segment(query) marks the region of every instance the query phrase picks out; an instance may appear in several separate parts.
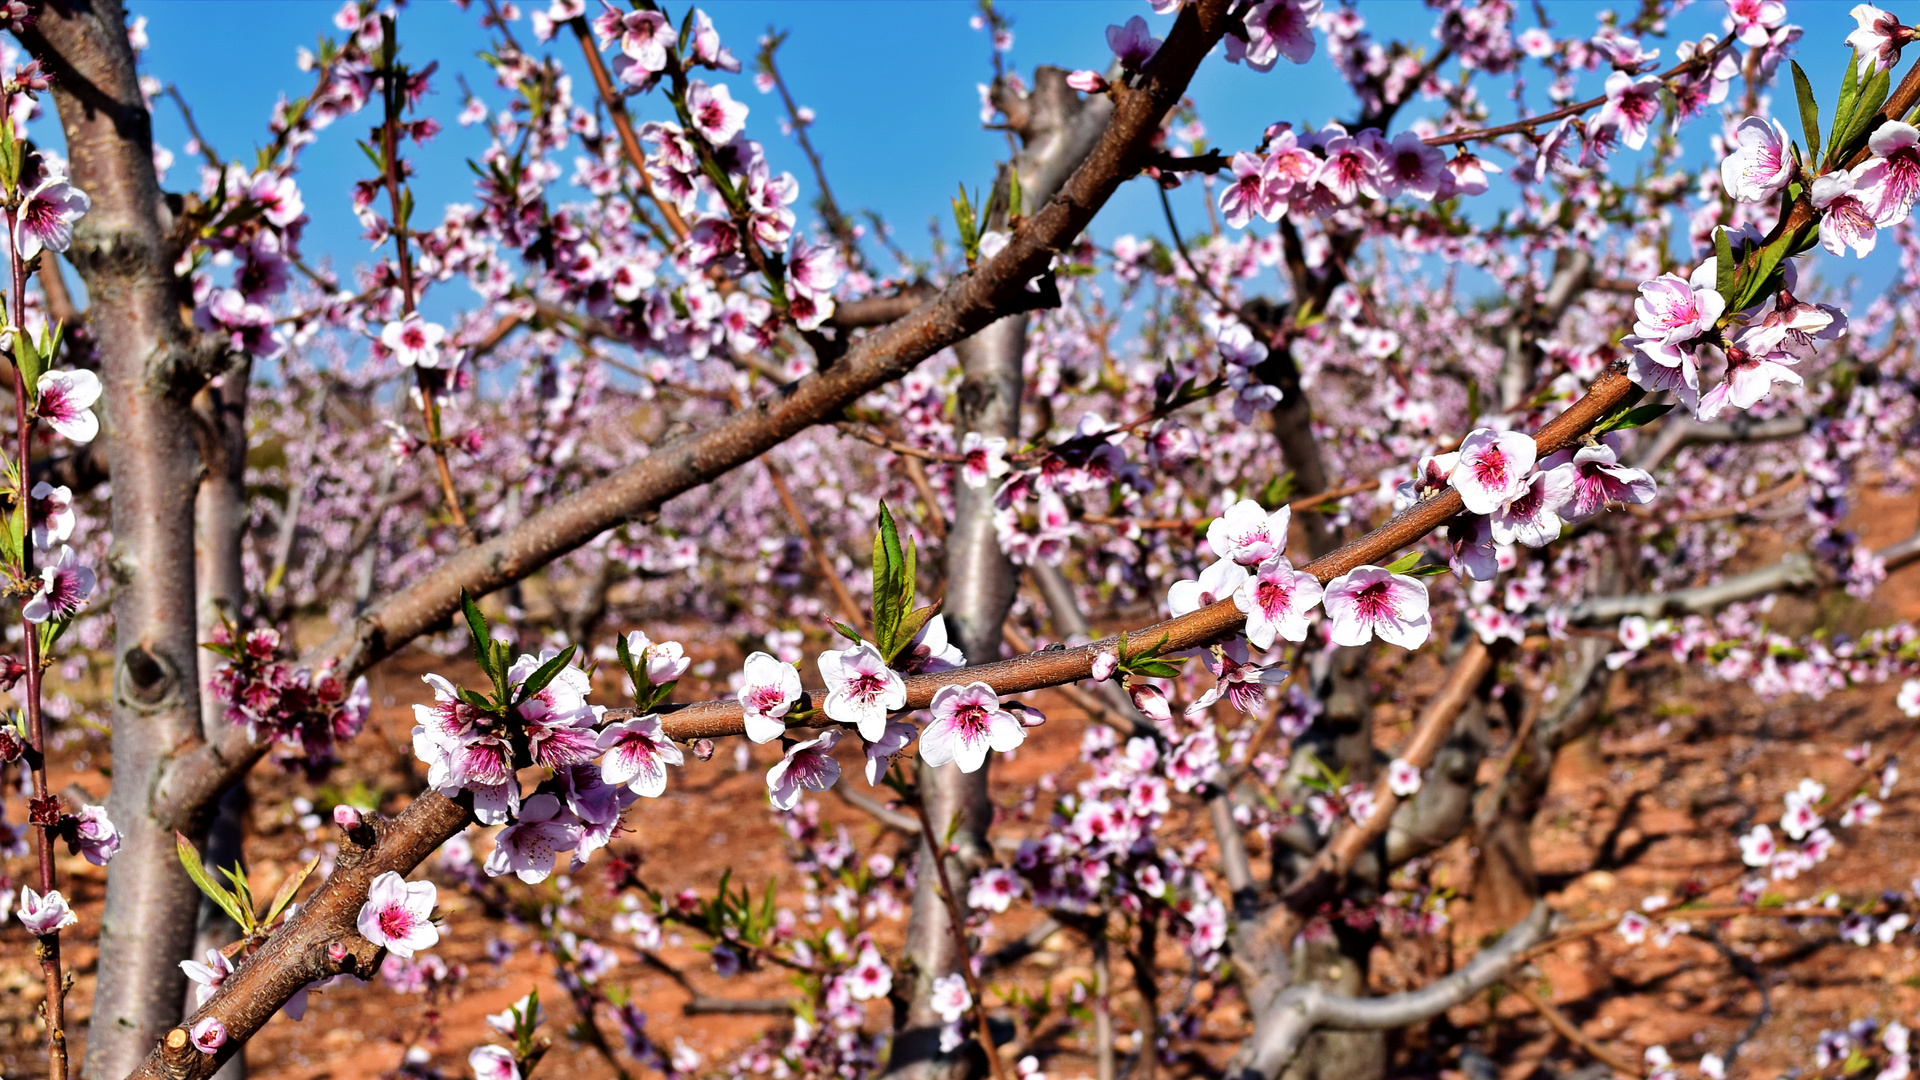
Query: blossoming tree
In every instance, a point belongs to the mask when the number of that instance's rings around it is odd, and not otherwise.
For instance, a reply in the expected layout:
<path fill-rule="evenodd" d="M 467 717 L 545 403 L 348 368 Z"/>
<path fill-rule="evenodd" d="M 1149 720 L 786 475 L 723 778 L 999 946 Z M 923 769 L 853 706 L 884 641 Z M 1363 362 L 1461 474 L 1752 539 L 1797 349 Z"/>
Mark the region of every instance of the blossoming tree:
<path fill-rule="evenodd" d="M 1587 28 L 1532 24 L 1507 0 L 1437 2 L 1431 42 L 1378 41 L 1360 9 L 1304 0 L 1166 0 L 1106 31 L 1107 69 L 1007 71 L 1010 25 L 983 5 L 995 72 L 981 107 L 1011 146 L 985 196 L 962 194 L 925 260 L 839 207 L 768 36 L 747 66 L 697 7 L 479 4 L 496 86 L 463 90 L 458 123 L 486 126 L 474 202 L 427 221 L 410 185 L 442 125 L 424 108 L 438 72 L 402 11 L 351 0 L 303 63 L 313 91 L 275 108 L 254 161 L 227 160 L 197 135 L 198 187 L 171 194 L 150 125 L 161 85 L 139 71 L 144 29 L 117 2 L 0 6 L 24 53 L 7 60 L 0 193 L 10 239 L 6 329 L 16 423 L 0 552 L 19 617 L 0 679 L 19 704 L 0 753 L 25 778 L 34 870 L 12 902 L 42 971 L 49 1077 L 69 1075 L 62 938 L 75 926 L 54 846 L 109 866 L 84 1074 L 203 1078 L 230 1064 L 269 1019 L 345 978 L 413 977 L 460 920 L 436 919 L 439 890 L 542 887 L 601 858 L 624 906 L 604 928 L 649 957 L 667 923 L 704 937 L 717 970 L 786 967 L 807 995 L 732 1071 L 939 1075 L 1036 1073 L 1043 1009 L 989 983 L 1019 949 L 986 950 L 987 916 L 1030 904 L 1089 950 L 1091 1046 L 1102 1080 L 1118 1075 L 1113 948 L 1134 970 L 1137 1074 L 1188 1055 L 1206 998 L 1232 992 L 1252 1017 L 1224 1069 L 1237 1076 L 1385 1075 L 1385 1030 L 1421 1023 L 1506 981 L 1558 927 L 1532 876 L 1527 833 L 1554 757 L 1602 715 L 1612 672 L 1670 658 L 1769 694 L 1817 695 L 1915 674 L 1916 631 L 1900 622 L 1846 639 L 1770 628 L 1767 605 L 1794 589 L 1868 594 L 1920 541 L 1872 550 L 1848 526 L 1865 465 L 1910 482 L 1920 69 L 1897 67 L 1912 28 L 1864 3 L 1849 26 L 1804 32 L 1775 0 L 1732 0 L 1721 33 L 1666 44 L 1668 3 Z M 329 843 L 263 902 L 252 893 L 231 800 L 252 769 L 324 774 L 370 717 L 366 672 L 410 646 L 446 659 L 411 703 L 418 793 L 384 807 L 337 802 Z M 778 749 L 765 788 L 809 882 L 841 904 L 803 925 L 775 899 L 639 874 L 649 801 L 713 759 L 719 739 Z M 1772 883 L 1810 873 L 1895 790 L 1893 756 L 1860 747 L 1848 785 L 1801 784 L 1778 820 L 1725 838 L 1748 872 L 1606 927 L 1636 941 L 1783 902 Z M 1369 951 L 1386 935 L 1433 935 L 1448 919 L 1422 858 L 1471 830 L 1481 851 L 1476 899 L 1506 931 L 1449 974 L 1390 997 L 1364 995 Z M 540 902 L 584 1042 L 615 1066 L 699 1073 L 602 980 L 622 961 L 558 891 Z M 1200 64 L 1240 64 L 1280 80 L 1324 48 L 1354 94 L 1350 120 L 1283 115 L 1212 150 L 1185 94 Z M 105 807 L 49 789 L 46 673 L 108 668 L 114 772 Z M 1035 737 L 1038 692 L 1088 718 L 1080 771 L 1022 799 L 1035 830 L 1009 847 L 991 763 Z M 377 254 L 346 283 L 301 256 L 308 201 L 347 197 Z M 550 1047 L 533 997 L 501 1015 L 468 1061 L 479 1078 L 527 1077 Z M 361 122 L 367 174 L 345 194 L 302 191 L 301 159 Z M 1811 270 L 1894 244 L 1901 271 L 1882 297 L 1855 304 Z M 812 217 L 799 211 L 804 181 L 769 166 L 748 86 L 767 94 L 812 167 Z M 912 865 L 820 827 L 827 792 L 912 840 Z M 1165 237 L 1107 236 L 1098 215 L 1123 183 L 1159 189 Z M 1902 933 L 1910 916 L 1889 902 L 1800 910 L 1851 942 Z M 1376 748 L 1384 680 L 1439 670 L 1401 745 Z M 1790 56 L 1797 47 L 1851 51 L 1842 85 L 1819 94 Z M 1756 564 L 1751 520 L 1795 493 L 1802 508 L 1765 530 L 1790 552 Z M 1201 187 L 1212 228 L 1183 234 L 1167 190 Z M 1508 80 L 1517 119 L 1495 124 L 1490 81 Z M 1906 1068 L 1906 1034 L 1887 1028 L 1887 1069 Z M 1686 1065 L 1722 1076 L 1737 1044 Z M 86 284 L 83 312 L 61 278 L 63 257 Z M 875 927 L 904 913 L 904 946 Z"/>

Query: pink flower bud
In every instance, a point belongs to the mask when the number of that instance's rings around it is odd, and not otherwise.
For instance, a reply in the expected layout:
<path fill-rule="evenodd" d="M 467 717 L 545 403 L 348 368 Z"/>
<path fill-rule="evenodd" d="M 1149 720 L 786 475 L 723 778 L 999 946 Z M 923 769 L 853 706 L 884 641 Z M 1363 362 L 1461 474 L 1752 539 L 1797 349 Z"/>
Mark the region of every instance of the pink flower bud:
<path fill-rule="evenodd" d="M 191 1031 L 191 1038 L 195 1046 L 204 1053 L 213 1054 L 228 1040 L 228 1033 L 223 1023 L 215 1017 L 206 1017 L 195 1024 Z"/>
<path fill-rule="evenodd" d="M 711 760 L 715 749 L 713 740 L 703 738 L 693 742 L 691 748 L 696 758 L 702 761 Z"/>
<path fill-rule="evenodd" d="M 348 955 L 348 949 L 345 943 L 340 941 L 336 941 L 329 944 L 327 952 L 329 960 L 333 963 L 338 964 L 344 962 Z"/>
<path fill-rule="evenodd" d="M 1080 70 L 1072 73 L 1066 79 L 1067 84 L 1074 89 L 1083 92 L 1093 94 L 1104 93 L 1109 87 L 1109 83 L 1100 73 L 1089 70 Z"/>
<path fill-rule="evenodd" d="M 344 830 L 350 831 L 361 826 L 363 819 L 361 814 L 355 807 L 345 804 L 340 804 L 333 808 L 332 815 L 334 823 Z"/>
<path fill-rule="evenodd" d="M 1118 667 L 1118 655 L 1112 651 L 1101 651 L 1096 654 L 1092 660 L 1090 677 L 1097 682 L 1103 682 L 1112 678 Z"/>

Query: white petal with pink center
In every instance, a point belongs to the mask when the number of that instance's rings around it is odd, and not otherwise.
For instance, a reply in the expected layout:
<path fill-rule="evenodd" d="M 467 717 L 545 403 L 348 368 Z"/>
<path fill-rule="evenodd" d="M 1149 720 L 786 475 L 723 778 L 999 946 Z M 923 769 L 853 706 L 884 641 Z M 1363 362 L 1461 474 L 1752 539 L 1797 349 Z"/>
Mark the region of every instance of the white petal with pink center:
<path fill-rule="evenodd" d="M 1331 622 L 1330 637 L 1336 645 L 1361 645 L 1376 637 L 1407 649 L 1417 649 L 1430 635 L 1429 599 L 1423 583 L 1409 576 L 1393 574 L 1380 566 L 1363 565 L 1327 583 L 1323 603 Z"/>
<path fill-rule="evenodd" d="M 645 715 L 610 725 L 599 735 L 598 748 L 606 753 L 600 767 L 604 782 L 613 785 L 626 784 L 635 793 L 645 797 L 658 797 L 666 787 L 666 766 L 684 764 L 683 751 L 665 736 L 659 716 Z"/>
<path fill-rule="evenodd" d="M 38 379 L 36 385 L 36 414 L 59 434 L 75 442 L 89 443 L 98 435 L 99 423 L 91 408 L 102 394 L 102 382 L 93 372 L 83 369 L 44 372 Z"/>
<path fill-rule="evenodd" d="M 858 727 L 862 737 L 871 742 L 884 736 L 888 715 L 906 705 L 906 688 L 898 673 L 889 668 L 876 647 L 871 642 L 862 642 L 848 649 L 822 652 L 817 665 L 829 692 L 822 708 L 831 719 Z"/>
<path fill-rule="evenodd" d="M 782 759 L 769 770 L 766 779 L 772 804 L 780 810 L 792 810 L 799 803 L 803 790 L 823 792 L 831 788 L 841 775 L 841 766 L 832 756 L 832 751 L 841 737 L 841 731 L 828 729 L 814 738 L 793 745 Z"/>
<path fill-rule="evenodd" d="M 797 671 L 792 664 L 785 663 L 764 652 L 755 652 L 746 658 L 742 682 L 736 696 L 743 706 L 746 734 L 751 741 L 764 744 L 781 736 L 786 729 L 783 718 L 802 692 L 801 682 Z"/>
<path fill-rule="evenodd" d="M 1234 593 L 1235 605 L 1248 616 L 1245 631 L 1248 640 L 1256 647 L 1263 650 L 1270 648 L 1277 637 L 1296 642 L 1304 641 L 1309 631 L 1309 614 L 1322 599 L 1323 587 L 1313 575 L 1294 569 L 1283 556 L 1275 556 L 1261 564 L 1256 574 L 1241 585 Z"/>
<path fill-rule="evenodd" d="M 1207 533 L 1208 546 L 1219 559 L 1227 559 L 1246 567 L 1253 567 L 1284 552 L 1287 544 L 1291 510 L 1287 505 L 1269 513 L 1254 500 L 1244 499 L 1234 503 L 1219 517 L 1210 522 Z"/>
<path fill-rule="evenodd" d="M 398 956 L 410 958 L 417 951 L 430 948 L 439 942 L 439 931 L 430 918 L 437 899 L 437 888 L 429 881 L 407 882 L 399 873 L 387 871 L 375 878 L 368 890 L 368 897 L 358 914 L 357 927 L 364 938 Z"/>
<path fill-rule="evenodd" d="M 1532 437 L 1520 432 L 1499 432 L 1483 428 L 1470 433 L 1461 445 L 1458 462 L 1448 481 L 1460 494 L 1467 510 L 1476 514 L 1488 514 L 1520 492 L 1534 466 L 1536 447 Z"/>
<path fill-rule="evenodd" d="M 1222 558 L 1203 570 L 1197 579 L 1188 579 L 1175 582 L 1168 591 L 1168 606 L 1172 615 L 1177 617 L 1232 597 L 1235 592 L 1247 579 L 1249 575 L 1245 567 L 1228 559 Z"/>
<path fill-rule="evenodd" d="M 956 762 L 962 772 L 972 773 L 981 767 L 989 750 L 1003 753 L 1015 749 L 1024 742 L 1025 729 L 1018 718 L 1000 706 L 998 695 L 988 683 L 976 682 L 964 686 L 944 685 L 935 694 L 929 707 L 934 718 L 920 735 L 920 756 L 930 765 L 939 766 Z"/>

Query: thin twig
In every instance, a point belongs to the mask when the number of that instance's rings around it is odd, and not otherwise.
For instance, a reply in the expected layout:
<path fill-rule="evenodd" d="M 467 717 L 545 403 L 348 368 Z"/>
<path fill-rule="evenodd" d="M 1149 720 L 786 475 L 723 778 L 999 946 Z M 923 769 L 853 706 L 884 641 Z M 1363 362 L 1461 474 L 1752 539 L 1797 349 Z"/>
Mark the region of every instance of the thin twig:
<path fill-rule="evenodd" d="M 1540 1015 L 1554 1031 L 1586 1052 L 1597 1061 L 1618 1073 L 1636 1077 L 1645 1077 L 1645 1072 L 1633 1063 L 1615 1054 L 1590 1037 L 1546 998 L 1536 994 L 1518 977 L 1509 977 L 1505 982 L 1516 998 Z"/>

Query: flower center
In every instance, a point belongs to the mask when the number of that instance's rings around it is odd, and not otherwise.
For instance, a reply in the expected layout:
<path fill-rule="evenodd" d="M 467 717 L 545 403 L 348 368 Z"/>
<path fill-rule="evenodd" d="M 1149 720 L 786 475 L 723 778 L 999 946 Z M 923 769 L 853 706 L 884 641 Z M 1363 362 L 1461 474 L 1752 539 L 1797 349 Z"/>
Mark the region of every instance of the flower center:
<path fill-rule="evenodd" d="M 387 908 L 380 913 L 378 923 L 382 934 L 390 938 L 400 938 L 409 935 L 414 929 L 416 918 L 412 912 L 404 907 L 393 906 Z"/>

